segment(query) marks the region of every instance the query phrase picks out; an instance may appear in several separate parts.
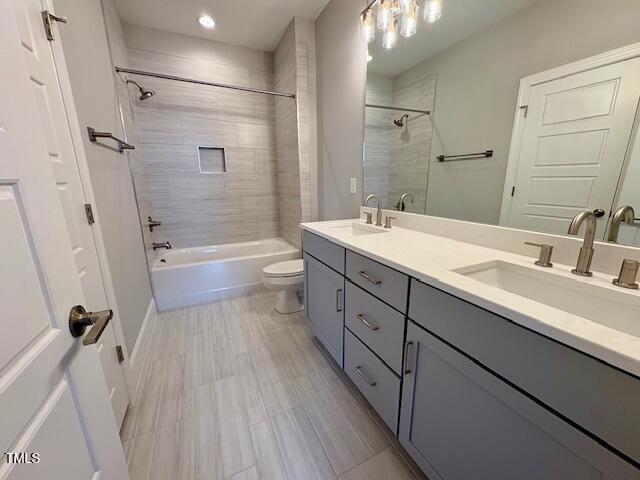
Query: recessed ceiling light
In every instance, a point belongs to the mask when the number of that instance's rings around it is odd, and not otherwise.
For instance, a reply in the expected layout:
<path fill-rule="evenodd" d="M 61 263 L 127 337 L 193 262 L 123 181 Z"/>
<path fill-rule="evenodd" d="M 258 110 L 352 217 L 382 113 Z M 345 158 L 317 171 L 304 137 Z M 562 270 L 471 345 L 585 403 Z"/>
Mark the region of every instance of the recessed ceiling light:
<path fill-rule="evenodd" d="M 199 17 L 198 21 L 201 26 L 208 29 L 213 29 L 215 26 L 215 22 L 213 18 L 207 15 L 203 15 Z"/>

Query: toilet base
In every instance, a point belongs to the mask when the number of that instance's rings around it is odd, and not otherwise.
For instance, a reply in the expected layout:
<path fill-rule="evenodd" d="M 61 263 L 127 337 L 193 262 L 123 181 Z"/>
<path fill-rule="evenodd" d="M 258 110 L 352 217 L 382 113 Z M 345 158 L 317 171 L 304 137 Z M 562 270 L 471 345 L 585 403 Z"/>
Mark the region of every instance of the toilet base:
<path fill-rule="evenodd" d="M 301 303 L 300 298 L 296 289 L 285 289 L 283 290 L 279 290 L 276 295 L 276 310 L 280 313 L 286 314 L 295 313 L 303 310 L 305 306 Z"/>

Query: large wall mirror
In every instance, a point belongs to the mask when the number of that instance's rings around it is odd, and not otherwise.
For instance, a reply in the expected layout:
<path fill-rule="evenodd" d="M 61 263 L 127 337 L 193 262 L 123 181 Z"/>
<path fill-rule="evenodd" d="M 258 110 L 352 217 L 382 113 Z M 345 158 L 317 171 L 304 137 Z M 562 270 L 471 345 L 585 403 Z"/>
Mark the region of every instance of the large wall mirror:
<path fill-rule="evenodd" d="M 378 0 L 363 16 L 363 33 L 369 36 L 366 98 L 363 202 L 368 196 L 370 207 L 380 201 L 384 208 L 565 235 L 572 218 L 584 209 L 594 211 L 598 217 L 598 239 L 640 246 L 640 144 L 638 107 L 640 94 L 640 0 L 410 0 Z"/>

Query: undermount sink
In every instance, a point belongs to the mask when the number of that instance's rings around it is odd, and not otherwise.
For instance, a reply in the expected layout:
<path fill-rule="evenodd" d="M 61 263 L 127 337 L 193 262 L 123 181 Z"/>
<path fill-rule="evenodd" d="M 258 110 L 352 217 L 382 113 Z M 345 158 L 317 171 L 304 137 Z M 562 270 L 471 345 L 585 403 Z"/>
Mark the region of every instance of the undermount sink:
<path fill-rule="evenodd" d="M 640 296 L 573 279 L 552 272 L 502 261 L 493 261 L 486 263 L 459 268 L 453 271 L 485 284 L 578 316 L 607 327 L 635 336 L 640 338 Z"/>
<path fill-rule="evenodd" d="M 354 223 L 346 225 L 341 225 L 330 227 L 329 228 L 337 234 L 352 236 L 358 236 L 376 234 L 385 233 L 389 230 L 385 230 L 379 227 L 370 226 L 365 224 L 359 223 Z"/>

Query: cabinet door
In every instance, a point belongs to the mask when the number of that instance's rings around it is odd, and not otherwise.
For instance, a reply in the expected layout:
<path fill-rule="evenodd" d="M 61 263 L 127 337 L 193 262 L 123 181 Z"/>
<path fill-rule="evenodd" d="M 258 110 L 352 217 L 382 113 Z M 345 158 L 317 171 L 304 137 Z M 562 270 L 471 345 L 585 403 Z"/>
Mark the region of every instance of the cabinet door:
<path fill-rule="evenodd" d="M 305 253 L 304 258 L 305 284 L 305 317 L 312 331 L 341 367 L 343 366 L 343 336 L 344 314 L 343 310 L 344 302 L 344 277 L 309 255 Z"/>
<path fill-rule="evenodd" d="M 401 443 L 430 477 L 447 480 L 458 479 L 532 479 L 625 479 L 638 478 L 639 471 L 620 458 L 469 359 L 440 341 L 410 321 L 407 332 L 407 347 L 406 370 L 403 387 L 399 436 Z"/>

